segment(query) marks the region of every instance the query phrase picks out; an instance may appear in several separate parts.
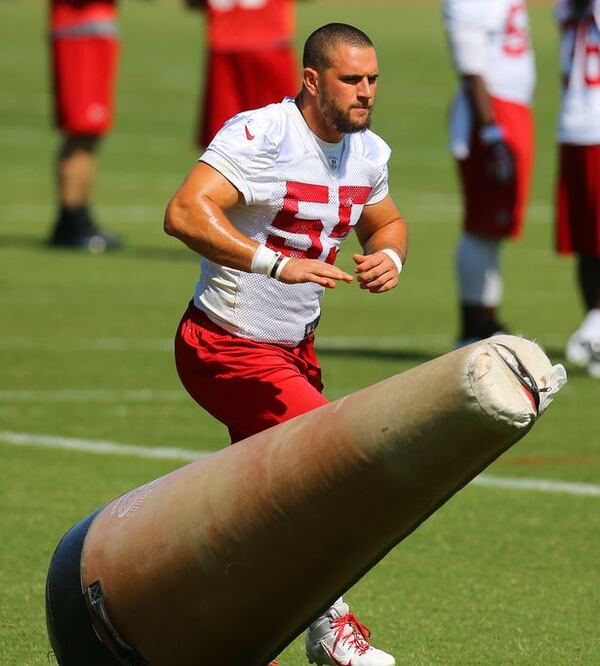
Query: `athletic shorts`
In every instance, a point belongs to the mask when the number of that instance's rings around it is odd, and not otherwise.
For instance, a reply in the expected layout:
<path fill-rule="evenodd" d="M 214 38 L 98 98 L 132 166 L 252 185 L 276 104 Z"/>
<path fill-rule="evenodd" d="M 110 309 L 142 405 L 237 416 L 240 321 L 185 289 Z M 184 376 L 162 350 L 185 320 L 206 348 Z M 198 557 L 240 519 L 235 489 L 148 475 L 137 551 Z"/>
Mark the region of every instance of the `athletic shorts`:
<path fill-rule="evenodd" d="M 119 42 L 115 36 L 85 36 L 52 38 L 51 43 L 53 66 L 55 121 L 57 127 L 69 134 L 103 135 L 112 127 L 114 109 L 114 94 L 119 54 Z"/>
<path fill-rule="evenodd" d="M 555 233 L 556 249 L 561 254 L 575 253 L 579 255 L 600 258 L 600 145 L 587 146 L 567 144 L 561 144 L 559 151 L 559 169 L 557 189 L 557 209 Z"/>
<path fill-rule="evenodd" d="M 178 374 L 186 390 L 199 405 L 228 427 L 233 443 L 327 403 L 327 399 L 322 394 L 321 370 L 313 347 L 313 336 L 309 336 L 295 348 L 257 342 L 230 334 L 213 322 L 191 302 L 179 325 L 175 340 L 175 357 Z"/>
<path fill-rule="evenodd" d="M 458 161 L 460 179 L 462 188 L 464 207 L 463 225 L 465 232 L 499 238 L 519 236 L 522 230 L 526 200 L 528 195 L 532 169 L 534 140 L 533 119 L 531 109 L 523 105 L 492 98 L 494 114 L 497 123 L 502 129 L 515 158 L 516 175 L 513 184 L 500 186 L 491 181 L 487 174 L 485 159 L 485 148 L 479 139 L 476 129 L 472 137 L 470 154 L 466 159 Z"/>
<path fill-rule="evenodd" d="M 198 128 L 197 142 L 199 146 L 206 147 L 228 119 L 243 111 L 259 108 L 271 103 L 279 102 L 286 96 L 293 97 L 298 93 L 297 62 L 295 52 L 291 47 L 284 47 L 280 49 L 246 52 L 209 52 L 201 119 Z"/>

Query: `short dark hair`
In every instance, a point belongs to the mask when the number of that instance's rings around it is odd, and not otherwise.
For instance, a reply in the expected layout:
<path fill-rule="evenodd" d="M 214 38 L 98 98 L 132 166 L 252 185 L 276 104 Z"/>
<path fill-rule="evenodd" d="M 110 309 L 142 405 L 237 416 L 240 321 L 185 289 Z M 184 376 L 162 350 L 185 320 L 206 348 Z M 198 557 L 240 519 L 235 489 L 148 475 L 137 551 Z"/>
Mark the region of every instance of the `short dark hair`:
<path fill-rule="evenodd" d="M 324 25 L 313 32 L 306 40 L 303 52 L 303 66 L 308 67 L 320 72 L 331 66 L 330 53 L 340 43 L 361 48 L 375 47 L 370 38 L 363 32 L 357 28 L 348 24 L 334 22 Z"/>

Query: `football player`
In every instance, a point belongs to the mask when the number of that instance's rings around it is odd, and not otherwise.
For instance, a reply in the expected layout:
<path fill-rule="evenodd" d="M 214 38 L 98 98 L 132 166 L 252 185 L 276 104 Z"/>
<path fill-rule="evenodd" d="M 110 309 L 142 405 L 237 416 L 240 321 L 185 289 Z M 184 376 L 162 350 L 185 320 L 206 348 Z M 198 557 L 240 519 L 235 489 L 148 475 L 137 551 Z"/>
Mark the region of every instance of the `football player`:
<path fill-rule="evenodd" d="M 463 230 L 456 253 L 461 326 L 458 346 L 487 337 L 504 329 L 498 318 L 503 286 L 499 258 L 502 240 L 520 235 L 531 175 L 533 154 L 533 124 L 531 106 L 535 75 L 525 0 L 444 0 L 444 20 L 453 61 L 460 79 L 460 87 L 453 104 L 450 122 L 452 152 L 457 161 L 463 200 Z"/>
<path fill-rule="evenodd" d="M 586 314 L 578 329 L 569 339 L 566 349 L 566 356 L 570 361 L 587 368 L 592 376 L 600 378 L 600 0 L 562 0 L 557 3 L 556 12 L 561 34 L 561 66 L 563 93 L 558 129 L 559 153 L 559 168 L 557 194 L 556 246 L 559 253 L 577 255 L 577 281 Z"/>
<path fill-rule="evenodd" d="M 407 228 L 388 191 L 387 170 L 390 149 L 382 139 L 369 130 L 379 75 L 377 56 L 371 40 L 360 29 L 335 22 L 317 29 L 306 41 L 303 57 L 303 85 L 298 97 L 235 116 L 221 129 L 167 206 L 164 229 L 201 255 L 201 272 L 194 296 L 178 328 L 175 344 L 177 370 L 184 386 L 199 404 L 227 426 L 234 442 L 324 404 L 320 367 L 312 345 L 324 290 L 356 280 L 362 289 L 380 295 L 396 288 L 407 251 Z M 318 664 L 365 666 L 392 666 L 395 658 L 370 644 L 368 630 L 360 624 L 341 598 L 307 631 L 306 647 L 309 660 Z M 362 246 L 362 253 L 354 253 L 355 276 L 334 266 L 341 243 L 354 229 Z"/>

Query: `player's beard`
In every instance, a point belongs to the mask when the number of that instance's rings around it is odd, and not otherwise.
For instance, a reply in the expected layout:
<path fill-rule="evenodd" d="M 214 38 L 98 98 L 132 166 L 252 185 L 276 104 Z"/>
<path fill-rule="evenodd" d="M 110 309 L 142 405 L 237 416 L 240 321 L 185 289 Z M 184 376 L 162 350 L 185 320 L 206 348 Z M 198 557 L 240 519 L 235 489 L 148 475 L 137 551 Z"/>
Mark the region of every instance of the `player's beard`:
<path fill-rule="evenodd" d="M 352 121 L 351 116 L 351 112 L 352 108 L 366 108 L 364 107 L 352 107 L 348 110 L 344 109 L 337 105 L 335 99 L 327 94 L 325 89 L 319 90 L 318 102 L 320 111 L 326 123 L 336 128 L 339 132 L 346 133 L 355 133 L 367 130 L 371 126 L 372 106 L 368 108 L 368 113 L 361 122 Z"/>

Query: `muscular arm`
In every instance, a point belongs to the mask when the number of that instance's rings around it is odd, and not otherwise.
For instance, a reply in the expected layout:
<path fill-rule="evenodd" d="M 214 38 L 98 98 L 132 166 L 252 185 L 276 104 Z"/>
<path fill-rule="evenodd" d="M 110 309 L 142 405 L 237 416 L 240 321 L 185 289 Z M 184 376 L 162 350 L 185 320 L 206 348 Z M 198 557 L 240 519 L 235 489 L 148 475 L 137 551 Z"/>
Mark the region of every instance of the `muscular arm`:
<path fill-rule="evenodd" d="M 222 174 L 207 164 L 199 162 L 190 172 L 167 206 L 164 222 L 164 229 L 167 234 L 176 237 L 196 252 L 212 262 L 251 273 L 253 258 L 260 244 L 238 231 L 223 212 L 244 201 L 240 193 Z M 353 277 L 335 267 L 318 260 L 292 259 L 284 268 L 278 280 L 289 284 L 312 282 L 332 289 L 338 280 L 351 282 Z"/>
<path fill-rule="evenodd" d="M 226 216 L 224 211 L 236 205 L 240 200 L 241 196 L 237 189 L 217 171 L 205 163 L 201 162 L 194 166 L 167 206 L 164 223 L 164 229 L 167 234 L 176 237 L 197 253 L 216 263 L 246 271 L 250 271 L 253 256 L 259 244 L 248 238 L 235 229 Z"/>
<path fill-rule="evenodd" d="M 382 250 L 390 249 L 396 252 L 403 264 L 406 260 L 408 247 L 408 231 L 405 222 L 389 195 L 379 203 L 366 206 L 356 226 L 356 233 L 364 251 L 364 255 L 356 254 L 352 256 L 357 265 L 355 270 L 361 289 L 366 289 L 373 293 L 382 293 L 393 289 L 398 283 L 399 273 L 392 259 Z"/>

